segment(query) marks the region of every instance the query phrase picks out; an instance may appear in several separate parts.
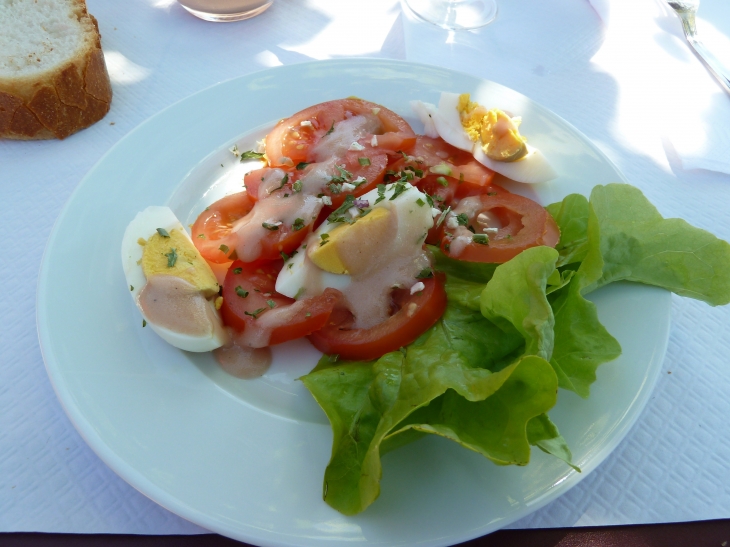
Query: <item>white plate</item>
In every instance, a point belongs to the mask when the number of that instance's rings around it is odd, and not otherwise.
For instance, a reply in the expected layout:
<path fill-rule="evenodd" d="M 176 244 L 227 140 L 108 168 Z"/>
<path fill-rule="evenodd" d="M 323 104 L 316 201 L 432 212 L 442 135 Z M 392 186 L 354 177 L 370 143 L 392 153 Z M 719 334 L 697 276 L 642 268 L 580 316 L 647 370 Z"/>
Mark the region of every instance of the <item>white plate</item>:
<path fill-rule="evenodd" d="M 127 482 L 166 508 L 210 530 L 258 545 L 448 545 L 483 535 L 524 516 L 562 494 L 593 469 L 616 447 L 642 410 L 660 370 L 667 343 L 670 299 L 668 292 L 624 283 L 593 294 L 603 324 L 621 341 L 623 357 L 599 368 L 599 378 L 588 401 L 563 391 L 551 415 L 572 448 L 583 475 L 534 449 L 530 466 L 502 468 L 441 438 L 428 438 L 385 456 L 381 496 L 362 516 L 344 517 L 321 500 L 322 477 L 331 449 L 331 432 L 324 416 L 296 378 L 314 364 L 318 354 L 304 342 L 277 349 L 274 369 L 263 379 L 245 382 L 220 373 L 209 355 L 190 355 L 166 345 L 149 329 L 144 329 L 127 291 L 120 261 L 120 243 L 125 227 L 137 212 L 150 205 L 169 204 L 186 224 L 207 204 L 240 183 L 240 166 L 227 150 L 235 142 L 248 146 L 277 120 L 320 101 L 354 95 L 385 105 L 415 122 L 408 105 L 413 98 L 436 103 L 440 91 L 471 92 L 475 98 L 523 116 L 522 132 L 548 156 L 561 177 L 547 185 L 525 188 L 544 204 L 574 192 L 588 193 L 593 185 L 623 180 L 621 174 L 585 136 L 554 114 L 521 95 L 497 84 L 440 68 L 381 60 L 341 60 L 281 67 L 225 82 L 185 99 L 148 120 L 111 149 L 79 185 L 58 219 L 46 249 L 39 281 L 37 317 L 40 339 L 49 376 L 70 419 L 92 449 Z"/>

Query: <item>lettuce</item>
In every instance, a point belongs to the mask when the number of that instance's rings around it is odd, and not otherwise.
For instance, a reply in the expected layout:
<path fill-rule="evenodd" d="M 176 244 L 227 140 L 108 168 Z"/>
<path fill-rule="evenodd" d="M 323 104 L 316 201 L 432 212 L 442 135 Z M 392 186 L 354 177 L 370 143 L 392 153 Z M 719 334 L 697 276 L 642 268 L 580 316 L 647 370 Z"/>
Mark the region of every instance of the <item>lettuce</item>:
<path fill-rule="evenodd" d="M 428 434 L 438 435 L 479 453 L 499 465 L 527 465 L 532 445 L 572 465 L 570 449 L 547 413 L 556 403 L 558 386 L 587 397 L 598 366 L 619 356 L 622 348 L 599 321 L 595 305 L 584 296 L 611 282 L 622 280 L 654 285 L 716 305 L 730 302 L 730 245 L 678 219 L 664 219 L 637 189 L 624 184 L 594 187 L 589 200 L 576 193 L 547 208 L 560 227 L 562 237 L 555 249 L 544 247 L 528 249 L 503 265 L 462 263 L 434 250 L 435 268 L 447 274 L 448 308 L 439 322 L 411 345 L 372 362 L 330 362 L 326 357 L 302 380 L 328 416 L 333 430 L 332 456 L 325 472 L 323 498 L 334 508 L 347 515 L 359 513 L 378 497 L 382 472 L 381 455 Z"/>

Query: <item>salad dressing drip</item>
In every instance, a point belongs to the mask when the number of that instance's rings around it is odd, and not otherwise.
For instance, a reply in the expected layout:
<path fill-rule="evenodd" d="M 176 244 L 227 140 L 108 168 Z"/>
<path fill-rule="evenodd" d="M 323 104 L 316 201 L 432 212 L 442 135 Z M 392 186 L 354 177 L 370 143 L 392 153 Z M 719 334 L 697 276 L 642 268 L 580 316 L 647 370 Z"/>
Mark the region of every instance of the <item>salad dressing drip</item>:
<path fill-rule="evenodd" d="M 326 135 L 314 146 L 309 150 L 308 161 L 321 162 L 333 157 L 340 158 L 344 157 L 350 146 L 355 142 L 366 136 L 373 134 L 382 134 L 383 128 L 379 118 L 375 115 L 356 115 L 336 123 L 331 134 Z"/>
<path fill-rule="evenodd" d="M 235 341 L 213 351 L 214 357 L 224 371 L 237 378 L 246 379 L 250 379 L 260 377 L 267 371 L 271 364 L 272 360 L 272 354 L 270 348 L 266 347 L 258 348 L 253 348 L 240 345 Z"/>

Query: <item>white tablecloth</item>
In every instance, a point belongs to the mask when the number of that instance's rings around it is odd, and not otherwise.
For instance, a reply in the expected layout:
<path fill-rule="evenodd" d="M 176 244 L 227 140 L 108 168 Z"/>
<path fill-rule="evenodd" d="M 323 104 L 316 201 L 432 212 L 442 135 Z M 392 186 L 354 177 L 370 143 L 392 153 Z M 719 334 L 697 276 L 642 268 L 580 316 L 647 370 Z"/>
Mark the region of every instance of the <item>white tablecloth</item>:
<path fill-rule="evenodd" d="M 695 130 L 702 139 L 715 118 L 724 114 L 730 98 L 715 86 L 681 40 L 679 22 L 655 0 L 615 0 L 617 16 L 628 22 L 626 6 L 634 6 L 637 20 L 649 31 L 633 36 L 630 25 L 605 27 L 587 0 L 501 0 L 498 20 L 479 32 L 451 33 L 409 18 L 396 0 L 357 2 L 337 0 L 277 0 L 265 14 L 245 22 L 215 25 L 193 18 L 172 0 L 88 0 L 89 9 L 98 19 L 114 92 L 111 111 L 102 122 L 61 142 L 0 142 L 0 216 L 3 228 L 0 251 L 0 531 L 169 534 L 205 531 L 165 510 L 130 487 L 103 464 L 78 435 L 64 413 L 47 378 L 36 335 L 35 312 L 36 283 L 44 246 L 57 215 L 82 177 L 121 137 L 162 108 L 217 82 L 277 65 L 345 56 L 384 57 L 442 65 L 503 83 L 547 106 L 585 133 L 616 163 L 631 183 L 641 188 L 665 216 L 681 217 L 730 241 L 730 175 L 706 170 L 685 170 L 676 151 L 676 127 L 663 122 L 685 115 L 681 100 L 693 96 L 692 109 L 708 124 Z M 515 528 L 647 523 L 730 517 L 730 307 L 716 309 L 674 296 L 668 354 L 653 396 L 631 433 L 596 471 L 558 500 L 515 524 Z M 720 54 L 730 51 L 730 5 L 724 0 L 702 0 L 699 27 Z M 662 76 L 674 67 L 694 76 L 680 81 Z"/>

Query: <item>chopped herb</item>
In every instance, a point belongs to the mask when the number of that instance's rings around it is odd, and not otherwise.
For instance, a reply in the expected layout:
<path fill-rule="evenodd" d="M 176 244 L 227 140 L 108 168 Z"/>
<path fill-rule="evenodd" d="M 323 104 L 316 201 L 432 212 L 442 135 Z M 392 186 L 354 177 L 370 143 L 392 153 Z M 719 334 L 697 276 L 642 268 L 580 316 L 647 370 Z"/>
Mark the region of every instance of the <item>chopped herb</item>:
<path fill-rule="evenodd" d="M 286 254 L 286 253 L 282 251 L 281 250 L 280 255 L 285 262 L 290 258 L 290 255 Z"/>
<path fill-rule="evenodd" d="M 233 270 L 233 272 L 236 276 L 237 275 L 242 273 L 242 268 L 238 267 Z"/>
<path fill-rule="evenodd" d="M 131 284 L 130 286 L 130 291 L 133 291 L 134 289 L 134 288 Z"/>
<path fill-rule="evenodd" d="M 487 235 L 483 234 L 476 234 L 472 236 L 472 240 L 476 243 L 482 245 L 489 245 L 489 239 Z"/>
<path fill-rule="evenodd" d="M 159 234 L 159 235 L 163 237 L 168 238 L 171 236 L 169 234 L 165 229 L 161 228 L 157 228 L 156 230 Z"/>
<path fill-rule="evenodd" d="M 288 174 L 285 174 L 283 178 L 281 179 L 280 184 L 277 188 L 273 189 L 270 193 L 276 192 L 277 191 L 284 187 L 288 181 Z"/>
<path fill-rule="evenodd" d="M 168 262 L 167 264 L 168 268 L 173 268 L 177 260 L 178 256 L 175 248 L 172 248 L 170 252 L 164 255 L 168 258 Z"/>
<path fill-rule="evenodd" d="M 432 197 L 428 194 L 426 193 L 425 195 L 427 203 L 428 203 L 431 208 L 435 207 L 434 206 L 434 203 Z"/>
<path fill-rule="evenodd" d="M 443 222 L 448 214 L 451 210 L 451 207 L 447 207 L 447 209 L 443 211 L 438 220 L 436 224 L 436 228 L 440 227 Z"/>
<path fill-rule="evenodd" d="M 331 134 L 334 130 L 334 121 L 333 121 L 331 126 L 329 130 L 324 134 L 327 135 Z"/>
<path fill-rule="evenodd" d="M 265 311 L 265 308 L 259 308 L 253 312 L 244 311 L 244 314 L 252 317 L 255 319 L 263 312 Z"/>
<path fill-rule="evenodd" d="M 298 231 L 304 228 L 305 224 L 304 219 L 300 218 L 296 218 L 292 226 L 292 227 L 294 231 Z"/>
<path fill-rule="evenodd" d="M 309 164 L 310 163 L 305 162 L 301 162 L 296 165 L 296 169 L 298 170 L 302 170 L 306 168 Z"/>
<path fill-rule="evenodd" d="M 358 161 L 361 166 L 369 166 L 371 165 L 371 161 L 369 158 L 365 157 L 361 157 L 357 159 L 359 160 Z"/>
<path fill-rule="evenodd" d="M 262 226 L 266 229 L 271 231 L 275 231 L 279 230 L 279 225 L 275 224 L 268 223 L 263 221 Z"/>
<path fill-rule="evenodd" d="M 284 194 L 284 198 L 288 198 L 290 194 L 286 193 Z"/>
<path fill-rule="evenodd" d="M 142 324 L 143 329 L 145 326 L 146 328 L 147 323 L 146 320 L 143 319 Z"/>
<path fill-rule="evenodd" d="M 433 198 L 432 199 L 437 201 L 439 202 L 443 202 L 444 200 L 443 196 L 435 195 L 431 197 Z"/>
<path fill-rule="evenodd" d="M 265 156 L 264 155 L 263 153 L 254 152 L 253 150 L 248 150 L 250 151 L 243 152 L 241 153 L 240 158 L 241 161 L 253 159 L 261 159 Z"/>
<path fill-rule="evenodd" d="M 468 218 L 466 214 L 464 213 L 460 213 L 460 214 L 456 216 L 456 218 L 458 225 L 462 226 L 466 226 L 468 223 Z"/>
<path fill-rule="evenodd" d="M 395 184 L 393 194 L 390 199 L 390 201 L 394 200 L 401 194 L 407 190 L 408 190 L 408 187 L 405 182 L 400 182 L 400 181 Z"/>
<path fill-rule="evenodd" d="M 342 191 L 342 185 L 335 182 L 331 182 L 327 184 L 328 188 L 332 194 L 340 194 Z"/>
<path fill-rule="evenodd" d="M 337 168 L 340 173 L 342 178 L 349 179 L 347 180 L 352 179 L 352 173 L 348 171 L 341 166 L 337 165 L 335 167 Z"/>
<path fill-rule="evenodd" d="M 465 179 L 464 178 L 464 174 L 462 171 L 459 176 L 459 184 L 463 183 Z"/>
<path fill-rule="evenodd" d="M 235 286 L 235 291 L 238 297 L 245 298 L 249 295 L 249 292 L 245 290 L 240 286 Z"/>
<path fill-rule="evenodd" d="M 205 237 L 205 234 L 203 233 L 200 234 L 196 237 L 202 239 L 206 238 Z"/>
<path fill-rule="evenodd" d="M 400 150 L 396 152 L 399 153 L 403 156 L 404 159 L 409 160 L 409 156 L 404 152 Z"/>
<path fill-rule="evenodd" d="M 266 301 L 268 306 L 272 309 L 276 307 L 276 303 L 272 300 L 270 299 Z"/>
<path fill-rule="evenodd" d="M 345 199 L 341 206 L 339 207 L 329 215 L 327 220 L 331 222 L 345 222 L 344 214 L 354 205 L 355 198 L 352 194 L 348 194 Z"/>
<path fill-rule="evenodd" d="M 295 192 L 300 192 L 302 189 L 302 182 L 299 180 L 298 180 L 292 184 L 292 190 Z"/>
<path fill-rule="evenodd" d="M 385 199 L 385 194 L 384 196 L 385 190 L 385 184 L 378 184 L 377 187 L 377 191 L 378 197 L 375 202 L 375 204 L 376 204 Z"/>
<path fill-rule="evenodd" d="M 328 233 L 322 233 L 320 236 L 321 240 L 320 245 L 320 247 L 326 244 L 327 243 L 330 236 Z"/>
<path fill-rule="evenodd" d="M 311 313 L 310 312 L 306 312 L 305 317 L 311 317 Z"/>
<path fill-rule="evenodd" d="M 487 195 L 490 196 L 494 196 L 498 195 L 498 192 L 487 192 Z"/>
<path fill-rule="evenodd" d="M 419 207 L 423 207 L 425 204 L 425 202 L 420 198 L 419 197 L 416 201 L 416 202 Z"/>
<path fill-rule="evenodd" d="M 219 250 L 226 254 L 229 252 L 229 247 L 224 244 L 222 244 L 219 246 Z"/>
<path fill-rule="evenodd" d="M 438 183 L 444 187 L 448 187 L 448 181 L 443 177 L 438 177 L 436 180 Z"/>
<path fill-rule="evenodd" d="M 433 270 L 430 268 L 424 268 L 416 277 L 416 278 L 421 279 L 425 279 L 432 278 L 434 275 Z"/>
<path fill-rule="evenodd" d="M 468 226 L 467 229 L 472 233 L 476 233 L 474 227 L 472 226 Z"/>

